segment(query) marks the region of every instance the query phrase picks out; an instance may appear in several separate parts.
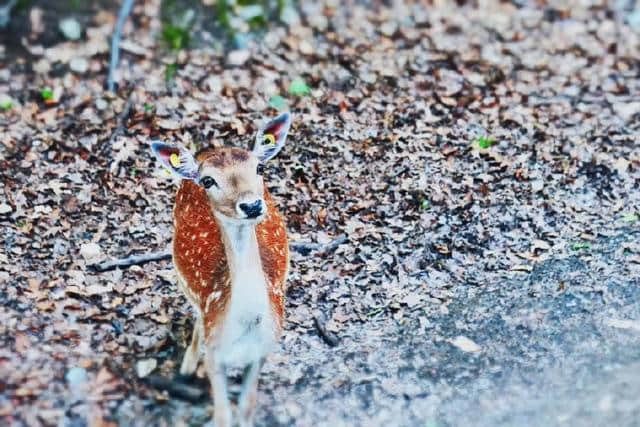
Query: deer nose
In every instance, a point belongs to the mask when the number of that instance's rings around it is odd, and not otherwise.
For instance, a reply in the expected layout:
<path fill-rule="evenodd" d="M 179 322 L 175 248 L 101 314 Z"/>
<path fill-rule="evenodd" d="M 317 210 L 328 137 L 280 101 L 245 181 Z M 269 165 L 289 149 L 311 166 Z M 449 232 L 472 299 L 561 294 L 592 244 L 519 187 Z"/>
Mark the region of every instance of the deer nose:
<path fill-rule="evenodd" d="M 252 218 L 250 219 L 256 218 L 262 214 L 263 210 L 263 201 L 259 199 L 252 202 L 243 202 L 238 204 L 237 207 L 240 212 L 245 214 L 247 218 Z"/>

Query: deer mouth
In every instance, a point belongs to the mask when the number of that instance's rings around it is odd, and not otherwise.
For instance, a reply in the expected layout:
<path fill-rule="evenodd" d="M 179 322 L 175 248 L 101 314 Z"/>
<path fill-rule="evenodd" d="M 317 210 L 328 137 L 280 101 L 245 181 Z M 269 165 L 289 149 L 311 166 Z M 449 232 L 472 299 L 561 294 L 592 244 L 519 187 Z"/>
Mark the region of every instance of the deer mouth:
<path fill-rule="evenodd" d="M 240 218 L 241 221 L 245 221 L 251 223 L 257 223 L 255 224 L 262 222 L 265 218 L 266 216 L 264 212 L 260 212 L 254 215 L 248 215 L 244 218 Z"/>
<path fill-rule="evenodd" d="M 238 214 L 232 215 L 216 210 L 214 215 L 220 220 L 229 223 L 233 223 L 239 225 L 243 225 L 258 224 L 262 222 L 266 217 L 266 212 L 262 211 L 254 215 L 239 216 Z"/>

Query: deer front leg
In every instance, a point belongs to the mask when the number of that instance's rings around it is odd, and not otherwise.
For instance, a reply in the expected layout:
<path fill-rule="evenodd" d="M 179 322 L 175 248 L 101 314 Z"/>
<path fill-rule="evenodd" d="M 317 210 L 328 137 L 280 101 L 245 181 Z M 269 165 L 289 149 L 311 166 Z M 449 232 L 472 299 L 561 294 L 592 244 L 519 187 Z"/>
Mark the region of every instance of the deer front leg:
<path fill-rule="evenodd" d="M 241 427 L 248 427 L 252 425 L 252 420 L 257 398 L 257 389 L 260 370 L 263 364 L 263 361 L 256 361 L 246 367 L 243 377 L 242 387 L 238 402 L 238 412 Z"/>
<path fill-rule="evenodd" d="M 200 318 L 196 318 L 194 324 L 191 342 L 186 351 L 183 357 L 180 369 L 180 374 L 185 375 L 191 375 L 195 373 L 200 356 L 201 344 L 202 327 Z"/>
<path fill-rule="evenodd" d="M 231 427 L 232 415 L 232 409 L 227 390 L 227 379 L 225 367 L 221 364 L 216 362 L 212 349 L 206 347 L 205 352 L 205 362 L 209 379 L 211 384 L 212 395 L 214 402 L 214 415 L 215 427 Z"/>

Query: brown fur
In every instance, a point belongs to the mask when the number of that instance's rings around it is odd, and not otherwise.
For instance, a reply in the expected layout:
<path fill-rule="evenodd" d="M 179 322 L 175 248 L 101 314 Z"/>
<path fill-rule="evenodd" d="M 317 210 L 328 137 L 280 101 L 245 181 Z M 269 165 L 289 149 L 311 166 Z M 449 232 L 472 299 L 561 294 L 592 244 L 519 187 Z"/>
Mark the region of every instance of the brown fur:
<path fill-rule="evenodd" d="M 196 154 L 196 160 L 204 165 L 210 165 L 219 168 L 224 168 L 231 165 L 235 162 L 242 162 L 247 160 L 249 155 L 246 150 L 233 147 L 228 148 L 210 149 L 203 150 Z"/>
<path fill-rule="evenodd" d="M 205 190 L 192 181 L 184 180 L 179 188 L 174 209 L 174 261 L 176 269 L 188 288 L 183 291 L 190 301 L 201 309 L 204 326 L 204 338 L 206 342 L 215 339 L 216 328 L 230 301 L 230 277 L 220 229 L 211 209 Z M 256 226 L 256 235 L 258 242 L 263 270 L 268 283 L 268 292 L 272 308 L 281 329 L 284 311 L 285 285 L 289 262 L 289 252 L 285 224 L 265 186 L 264 197 L 267 208 L 267 215 L 263 222 Z M 227 162 L 233 160 L 234 149 L 222 151 L 225 155 L 210 155 L 218 151 L 209 152 L 205 162 Z"/>

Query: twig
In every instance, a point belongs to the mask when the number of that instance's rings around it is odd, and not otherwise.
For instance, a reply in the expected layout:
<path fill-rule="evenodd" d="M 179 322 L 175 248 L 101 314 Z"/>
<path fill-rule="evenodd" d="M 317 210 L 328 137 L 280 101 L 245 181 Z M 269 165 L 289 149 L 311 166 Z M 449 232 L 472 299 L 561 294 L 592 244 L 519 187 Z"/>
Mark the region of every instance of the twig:
<path fill-rule="evenodd" d="M 104 145 L 101 150 L 101 154 L 104 156 L 111 148 L 116 138 L 124 132 L 125 125 L 125 121 L 131 113 L 131 109 L 133 104 L 133 89 L 129 96 L 126 104 L 121 113 L 117 116 L 116 121 L 116 126 L 109 139 L 108 144 Z"/>
<path fill-rule="evenodd" d="M 157 375 L 151 375 L 144 380 L 153 387 L 162 390 L 166 390 L 171 396 L 183 399 L 193 403 L 199 403 L 207 394 L 205 389 L 181 382 Z"/>
<path fill-rule="evenodd" d="M 327 331 L 324 325 L 324 321 L 320 319 L 320 315 L 314 315 L 313 319 L 314 321 L 314 325 L 319 335 L 325 343 L 331 347 L 334 347 L 338 345 L 338 338 L 334 334 Z"/>
<path fill-rule="evenodd" d="M 133 91 L 128 98 L 127 102 L 122 112 L 118 115 L 116 124 L 116 128 L 112 134 L 109 141 L 109 146 L 111 146 L 115 140 L 124 130 L 124 123 L 126 119 L 130 114 L 133 101 Z"/>
<path fill-rule="evenodd" d="M 0 28 L 4 28 L 8 23 L 10 20 L 10 15 L 12 10 L 15 6 L 17 4 L 17 0 L 9 0 L 9 2 L 1 7 L 0 8 Z"/>
<path fill-rule="evenodd" d="M 114 81 L 114 73 L 119 61 L 119 45 L 122 31 L 127 18 L 131 11 L 134 1 L 135 0 L 124 0 L 120 9 L 113 36 L 111 46 L 111 56 L 108 73 L 107 88 L 109 91 L 113 92 L 115 88 Z"/>
<path fill-rule="evenodd" d="M 135 255 L 98 264 L 93 264 L 88 267 L 97 272 L 103 272 L 113 270 L 117 268 L 127 268 L 133 265 L 139 265 L 154 261 L 165 260 L 170 260 L 172 256 L 170 249 L 159 252 L 155 252 L 139 255 Z"/>
<path fill-rule="evenodd" d="M 308 255 L 312 251 L 318 251 L 322 253 L 327 252 L 338 247 L 341 244 L 345 243 L 347 240 L 347 235 L 341 235 L 326 244 L 315 243 L 309 242 L 290 242 L 290 249 L 299 253 L 303 255 Z"/>
<path fill-rule="evenodd" d="M 97 272 L 101 272 L 113 270 L 117 268 L 127 268 L 133 265 L 141 265 L 149 262 L 161 260 L 170 260 L 172 257 L 171 249 L 166 249 L 165 251 L 148 253 L 149 254 L 134 255 L 124 258 L 108 261 L 98 264 L 89 265 L 89 268 Z M 290 242 L 290 248 L 306 256 L 313 251 L 318 251 L 318 253 L 323 253 L 335 248 L 347 240 L 346 235 L 341 235 L 327 244 L 323 244 L 306 242 Z"/>

